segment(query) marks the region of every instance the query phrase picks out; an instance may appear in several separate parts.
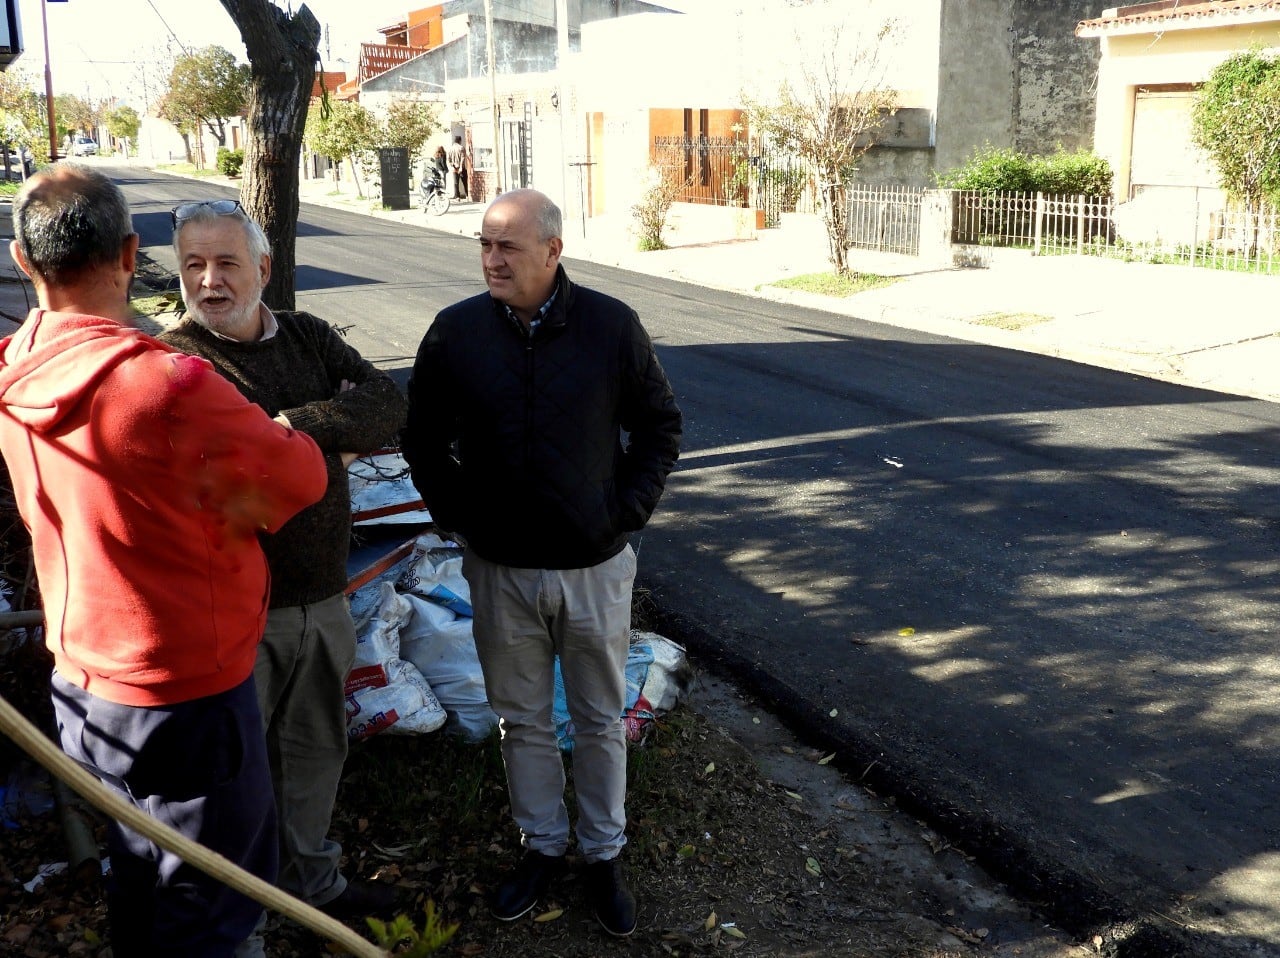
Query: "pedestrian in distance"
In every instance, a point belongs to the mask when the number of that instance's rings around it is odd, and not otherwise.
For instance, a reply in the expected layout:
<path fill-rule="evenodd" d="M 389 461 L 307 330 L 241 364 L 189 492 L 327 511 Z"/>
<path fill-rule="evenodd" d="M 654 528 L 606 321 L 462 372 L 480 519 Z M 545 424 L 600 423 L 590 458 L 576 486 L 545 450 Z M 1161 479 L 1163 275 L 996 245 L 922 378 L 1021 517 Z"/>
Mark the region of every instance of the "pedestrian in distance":
<path fill-rule="evenodd" d="M 450 170 L 453 176 L 453 199 L 468 200 L 468 191 L 467 172 L 465 164 L 465 149 L 464 149 L 461 135 L 455 135 L 447 155 Z"/>
<path fill-rule="evenodd" d="M 31 178 L 14 199 L 12 256 L 35 286 L 39 304 L 14 335 L 0 342 L 0 449 L 8 465 L 19 510 L 30 532 L 54 670 L 51 698 L 63 750 L 122 797 L 264 880 L 274 883 L 277 868 L 276 818 L 252 668 L 266 615 L 268 569 L 257 534 L 274 531 L 324 493 L 326 474 L 322 453 L 312 438 L 270 418 L 203 360 L 177 352 L 131 326 L 129 291 L 139 244 L 123 194 L 107 177 L 76 164 L 59 163 Z M 116 823 L 108 825 L 111 866 L 108 905 L 113 953 L 120 958 L 226 958 L 254 953 L 251 934 L 262 914 L 261 906 Z"/>
<path fill-rule="evenodd" d="M 485 212 L 480 237 L 482 270 L 489 290 L 438 313 L 418 349 L 409 388 L 409 416 L 401 444 L 415 483 L 438 526 L 465 544 L 463 571 L 471 590 L 475 641 L 490 704 L 498 716 L 510 803 L 525 853 L 492 894 L 491 912 L 503 921 L 528 913 L 565 869 L 571 831 L 564 796 L 566 780 L 552 720 L 554 661 L 558 655 L 575 736 L 572 756 L 578 813 L 575 833 L 584 865 L 584 884 L 596 918 L 610 935 L 627 936 L 636 928 L 636 905 L 619 857 L 625 842 L 626 744 L 622 716 L 636 558 L 628 538 L 649 520 L 678 454 L 682 418 L 651 342 L 634 311 L 617 299 L 570 282 L 561 264 L 561 212 L 546 196 L 531 189 L 503 193 Z"/>
<path fill-rule="evenodd" d="M 173 237 L 187 317 L 160 338 L 169 345 L 207 360 L 243 394 L 267 413 L 314 439 L 324 455 L 328 479 L 325 496 L 261 539 L 271 574 L 269 609 L 254 671 L 280 821 L 280 888 L 336 917 L 351 918 L 385 913 L 394 907 L 394 891 L 388 886 L 348 880 L 339 870 L 341 847 L 327 836 L 347 749 L 344 685 L 355 655 L 356 632 L 344 592 L 351 520 L 347 467 L 356 457 L 394 441 L 404 423 L 406 400 L 390 377 L 369 363 L 326 322 L 305 312 L 271 311 L 261 301 L 271 270 L 270 245 L 264 233 L 234 199 L 182 203 L 173 212 Z"/>
<path fill-rule="evenodd" d="M 447 181 L 447 177 L 450 169 L 444 146 L 438 146 L 431 160 L 429 169 L 430 175 L 440 183 L 443 188 Z"/>

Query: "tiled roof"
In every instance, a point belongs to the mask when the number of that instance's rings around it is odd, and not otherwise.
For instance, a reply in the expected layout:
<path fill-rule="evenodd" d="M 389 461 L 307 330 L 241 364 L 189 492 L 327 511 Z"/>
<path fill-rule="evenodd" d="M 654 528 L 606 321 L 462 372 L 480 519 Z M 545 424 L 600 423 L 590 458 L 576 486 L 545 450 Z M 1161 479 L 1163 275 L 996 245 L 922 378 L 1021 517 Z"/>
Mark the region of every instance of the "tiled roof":
<path fill-rule="evenodd" d="M 362 43 L 360 47 L 360 55 L 358 79 L 363 82 L 376 76 L 427 51 L 425 48 L 421 48 L 397 45 Z"/>
<path fill-rule="evenodd" d="M 1076 35 L 1084 37 L 1162 32 L 1171 30 L 1194 29 L 1280 21 L 1280 0 L 1211 0 L 1207 2 L 1184 2 L 1180 0 L 1163 0 L 1156 2 L 1120 7 L 1099 18 L 1080 21 L 1075 31 Z"/>
<path fill-rule="evenodd" d="M 346 81 L 347 77 L 345 71 L 325 71 L 316 75 L 310 97 L 316 98 L 322 95 L 322 87 L 332 94 L 340 84 Z"/>

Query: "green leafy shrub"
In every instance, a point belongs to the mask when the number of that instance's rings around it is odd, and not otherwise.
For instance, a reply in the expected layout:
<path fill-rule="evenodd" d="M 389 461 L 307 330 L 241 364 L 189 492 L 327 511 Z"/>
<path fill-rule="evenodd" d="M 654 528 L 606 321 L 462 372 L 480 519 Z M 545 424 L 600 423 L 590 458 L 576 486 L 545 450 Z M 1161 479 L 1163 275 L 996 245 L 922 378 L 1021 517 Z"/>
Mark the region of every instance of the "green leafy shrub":
<path fill-rule="evenodd" d="M 1036 184 L 1033 188 L 1044 193 L 1098 196 L 1109 195 L 1112 190 L 1113 176 L 1109 162 L 1091 151 L 1083 150 L 1068 153 L 1060 149 L 1049 157 L 1036 158 L 1033 162 L 1033 178 Z"/>
<path fill-rule="evenodd" d="M 1255 210 L 1264 200 L 1274 204 L 1280 202 L 1280 159 L 1275 146 L 1280 134 L 1280 57 L 1256 48 L 1231 56 L 1218 65 L 1197 93 L 1192 115 L 1194 140 L 1212 158 L 1223 187 L 1233 197 Z"/>
<path fill-rule="evenodd" d="M 941 188 L 981 191 L 1036 192 L 1059 194 L 1109 195 L 1112 188 L 1112 169 L 1106 159 L 1086 150 L 1068 152 L 1061 149 L 1049 156 L 1032 156 L 1007 148 L 998 149 L 989 146 L 978 151 L 963 165 L 941 174 L 936 179 Z"/>
<path fill-rule="evenodd" d="M 1017 191 L 1021 192 L 1034 190 L 1031 157 L 1008 148 L 998 149 L 989 146 L 976 152 L 965 164 L 937 176 L 938 185 L 944 188 L 967 190 L 996 191 Z"/>
<path fill-rule="evenodd" d="M 244 153 L 242 149 L 231 150 L 225 147 L 219 147 L 216 157 L 216 167 L 219 172 L 228 177 L 236 177 L 240 175 L 244 160 Z"/>

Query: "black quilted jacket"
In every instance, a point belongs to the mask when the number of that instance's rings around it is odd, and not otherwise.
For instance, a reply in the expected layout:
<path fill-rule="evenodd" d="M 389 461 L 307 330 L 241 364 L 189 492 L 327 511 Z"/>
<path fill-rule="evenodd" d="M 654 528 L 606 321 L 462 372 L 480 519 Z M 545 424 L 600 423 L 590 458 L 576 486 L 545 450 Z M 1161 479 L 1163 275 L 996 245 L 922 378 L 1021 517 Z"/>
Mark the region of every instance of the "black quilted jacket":
<path fill-rule="evenodd" d="M 644 527 L 656 505 L 678 454 L 682 418 L 650 340 L 634 311 L 618 300 L 571 283 L 561 267 L 555 304 L 532 335 L 486 292 L 438 313 L 419 349 L 408 389 L 410 408 L 401 445 L 417 486 L 439 528 L 460 534 L 479 555 L 492 562 L 521 568 L 590 568 L 620 552 L 630 533 Z"/>

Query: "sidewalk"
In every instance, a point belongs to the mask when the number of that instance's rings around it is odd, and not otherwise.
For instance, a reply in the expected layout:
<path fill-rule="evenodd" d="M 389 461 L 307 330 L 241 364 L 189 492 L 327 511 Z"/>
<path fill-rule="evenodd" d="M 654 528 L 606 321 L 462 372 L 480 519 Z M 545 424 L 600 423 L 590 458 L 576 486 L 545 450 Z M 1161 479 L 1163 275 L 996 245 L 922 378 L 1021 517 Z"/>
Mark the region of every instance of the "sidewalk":
<path fill-rule="evenodd" d="M 824 231 L 815 217 L 788 216 L 782 229 L 764 230 L 754 239 L 706 242 L 684 232 L 676 216 L 665 251 L 639 252 L 622 213 L 564 223 L 565 260 L 583 260 L 795 305 L 990 345 L 1033 352 L 1169 381 L 1280 402 L 1280 312 L 1272 306 L 1280 290 L 1280 278 L 1177 266 L 1129 263 L 1086 257 L 1035 257 L 1016 251 L 989 250 L 985 268 L 931 268 L 910 257 L 851 252 L 854 269 L 901 277 L 895 284 L 840 299 L 769 286 L 781 278 L 829 270 Z M 420 210 L 388 211 L 352 193 L 336 194 L 329 180 L 303 180 L 299 200 L 465 236 L 478 236 L 484 204 L 461 202 L 439 217 Z M 0 267 L 0 316 L 20 321 L 34 295 L 10 263 Z M 0 203 L 0 239 L 12 238 L 8 202 Z M 221 176 L 204 178 L 235 187 Z"/>

